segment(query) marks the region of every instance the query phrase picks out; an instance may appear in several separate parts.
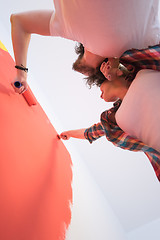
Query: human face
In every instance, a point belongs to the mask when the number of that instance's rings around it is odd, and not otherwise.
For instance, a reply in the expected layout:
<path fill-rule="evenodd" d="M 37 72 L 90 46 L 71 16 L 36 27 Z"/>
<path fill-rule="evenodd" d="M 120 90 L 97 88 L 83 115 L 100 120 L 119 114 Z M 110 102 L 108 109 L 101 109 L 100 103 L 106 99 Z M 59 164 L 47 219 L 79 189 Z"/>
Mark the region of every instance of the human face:
<path fill-rule="evenodd" d="M 103 101 L 110 102 L 116 102 L 114 101 L 118 100 L 119 97 L 117 96 L 117 92 L 112 81 L 105 80 L 101 85 L 100 88 L 101 92 L 102 92 L 100 97 L 103 99 L 105 100 Z"/>

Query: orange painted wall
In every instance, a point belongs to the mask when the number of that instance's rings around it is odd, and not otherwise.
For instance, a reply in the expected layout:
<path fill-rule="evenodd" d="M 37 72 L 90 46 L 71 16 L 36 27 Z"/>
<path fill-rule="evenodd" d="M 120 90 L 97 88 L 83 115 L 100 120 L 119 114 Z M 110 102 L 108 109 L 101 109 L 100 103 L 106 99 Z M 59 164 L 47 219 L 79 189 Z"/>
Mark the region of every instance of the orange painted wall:
<path fill-rule="evenodd" d="M 0 240 L 58 240 L 65 239 L 65 227 L 68 227 L 71 219 L 70 202 L 72 202 L 72 192 L 71 183 L 72 179 L 71 158 L 62 141 L 57 139 L 57 134 L 38 102 L 30 107 L 23 96 L 15 93 L 11 85 L 16 73 L 15 64 L 13 60 L 7 51 L 0 49 Z"/>

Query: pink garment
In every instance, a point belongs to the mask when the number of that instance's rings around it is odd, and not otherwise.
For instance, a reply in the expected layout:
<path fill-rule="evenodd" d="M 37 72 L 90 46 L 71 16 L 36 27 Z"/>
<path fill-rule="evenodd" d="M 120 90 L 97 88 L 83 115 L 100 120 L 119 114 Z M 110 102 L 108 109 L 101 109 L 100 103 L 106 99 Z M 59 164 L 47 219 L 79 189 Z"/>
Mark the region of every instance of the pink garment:
<path fill-rule="evenodd" d="M 160 26 L 158 18 L 158 10 L 159 0 L 83 0 L 54 0 L 55 10 L 51 18 L 50 25 L 50 33 L 54 36 L 59 36 L 79 42 L 80 42 L 84 45 L 86 49 L 98 55 L 105 57 L 119 57 L 125 51 L 132 48 L 142 49 L 147 47 L 150 45 L 157 45 L 160 41 Z"/>
<path fill-rule="evenodd" d="M 122 130 L 132 136 L 138 139 L 144 143 L 160 152 L 160 72 L 152 70 L 146 69 L 148 70 L 141 70 L 137 75 L 124 98 L 120 107 L 116 113 L 116 119 L 117 123 Z"/>

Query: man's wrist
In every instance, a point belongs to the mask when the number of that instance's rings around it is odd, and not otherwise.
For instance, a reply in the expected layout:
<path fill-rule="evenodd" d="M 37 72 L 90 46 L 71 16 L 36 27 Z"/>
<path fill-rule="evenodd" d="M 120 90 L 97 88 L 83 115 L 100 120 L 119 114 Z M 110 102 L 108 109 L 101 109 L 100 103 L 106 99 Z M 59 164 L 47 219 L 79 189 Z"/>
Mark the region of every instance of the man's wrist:
<path fill-rule="evenodd" d="M 15 65 L 16 70 L 17 69 L 25 72 L 28 73 L 28 67 L 27 69 L 24 65 L 20 64 L 22 65 Z"/>
<path fill-rule="evenodd" d="M 17 69 L 17 77 L 25 80 L 27 79 L 27 72 Z"/>

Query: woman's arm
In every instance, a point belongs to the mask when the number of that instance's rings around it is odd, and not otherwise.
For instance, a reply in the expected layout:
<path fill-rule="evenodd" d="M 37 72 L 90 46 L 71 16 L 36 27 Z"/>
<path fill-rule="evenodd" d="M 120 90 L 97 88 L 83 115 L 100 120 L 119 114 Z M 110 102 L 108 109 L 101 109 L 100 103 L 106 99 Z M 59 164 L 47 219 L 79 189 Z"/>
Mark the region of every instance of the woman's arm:
<path fill-rule="evenodd" d="M 78 130 L 73 130 L 62 132 L 59 136 L 59 138 L 62 138 L 64 140 L 69 140 L 72 136 L 72 138 L 85 139 L 86 139 L 84 135 L 84 133 L 86 129 L 76 129 Z"/>
<path fill-rule="evenodd" d="M 16 65 L 21 66 L 22 64 L 25 68 L 26 67 L 27 63 L 27 54 L 31 36 L 32 33 L 48 36 L 50 35 L 50 28 L 49 30 L 50 19 L 53 12 L 53 11 L 48 10 L 50 11 L 34 11 L 16 14 L 12 14 L 10 18 L 11 24 L 11 29 L 12 41 L 15 59 Z M 15 90 L 16 92 L 20 93 L 26 90 L 27 88 L 27 74 L 25 71 L 17 69 L 17 76 L 15 80 L 16 81 L 18 81 L 22 83 L 22 87 L 18 89 L 16 87 Z"/>
<path fill-rule="evenodd" d="M 71 138 L 72 136 L 72 138 L 85 139 L 89 141 L 91 143 L 101 137 L 105 135 L 105 131 L 101 123 L 98 123 L 93 125 L 89 128 L 86 128 L 74 130 L 67 131 L 63 132 L 59 135 L 58 136 L 58 137 L 64 139 L 62 140 L 67 140 Z"/>

